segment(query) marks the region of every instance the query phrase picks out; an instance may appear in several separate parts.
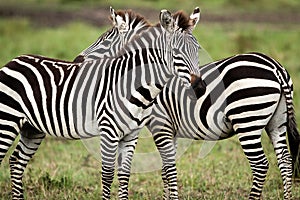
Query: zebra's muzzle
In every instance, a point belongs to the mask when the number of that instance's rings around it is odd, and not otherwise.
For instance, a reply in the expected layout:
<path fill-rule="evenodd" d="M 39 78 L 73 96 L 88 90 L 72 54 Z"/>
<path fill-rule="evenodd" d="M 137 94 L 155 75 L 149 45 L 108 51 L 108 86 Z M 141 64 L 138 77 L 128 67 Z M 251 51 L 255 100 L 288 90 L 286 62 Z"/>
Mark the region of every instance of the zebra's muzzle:
<path fill-rule="evenodd" d="M 206 89 L 206 85 L 204 81 L 202 80 L 201 76 L 198 76 L 193 74 L 192 76 L 191 74 L 191 81 L 192 91 L 194 92 L 191 92 L 188 94 L 190 98 L 196 100 L 198 99 L 205 93 Z"/>

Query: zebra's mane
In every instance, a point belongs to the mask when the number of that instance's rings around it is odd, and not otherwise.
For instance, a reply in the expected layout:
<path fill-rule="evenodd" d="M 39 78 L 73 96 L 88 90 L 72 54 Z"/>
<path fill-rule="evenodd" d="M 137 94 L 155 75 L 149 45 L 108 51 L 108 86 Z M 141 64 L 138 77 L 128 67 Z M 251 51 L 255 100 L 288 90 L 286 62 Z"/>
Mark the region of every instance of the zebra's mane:
<path fill-rule="evenodd" d="M 173 16 L 173 17 L 177 22 L 177 26 L 183 31 L 187 30 L 192 26 L 189 16 L 182 11 L 177 11 Z"/>
<path fill-rule="evenodd" d="M 192 25 L 191 22 L 190 17 L 182 11 L 178 11 L 174 14 L 173 15 L 173 19 L 175 20 L 177 28 L 182 30 L 183 31 L 189 30 Z M 160 23 L 158 23 L 154 26 L 159 27 L 161 26 Z"/>
<path fill-rule="evenodd" d="M 138 13 L 133 12 L 135 11 L 129 10 L 119 10 L 115 12 L 117 13 L 116 14 L 122 17 L 127 22 L 128 19 L 128 24 L 129 24 L 133 27 L 135 27 L 139 25 L 140 24 L 144 25 L 145 27 L 149 27 L 151 26 L 149 22 L 145 19 L 146 18 Z"/>
<path fill-rule="evenodd" d="M 130 11 L 118 11 L 117 14 L 121 16 L 124 19 L 126 19 L 126 15 L 128 15 L 129 19 L 135 23 L 136 24 L 142 23 L 146 23 L 147 29 L 137 34 L 130 40 L 125 44 L 124 48 L 119 51 L 117 55 L 122 55 L 125 51 L 129 50 L 130 51 L 135 48 L 137 48 L 136 45 L 138 44 L 142 44 L 144 40 L 149 41 L 151 40 L 150 35 L 156 34 L 154 30 L 158 30 L 157 28 L 161 26 L 160 23 L 156 24 L 157 25 L 152 25 L 146 21 L 144 17 L 129 10 Z M 191 22 L 189 16 L 187 15 L 182 11 L 177 11 L 173 16 L 173 17 L 176 22 L 177 28 L 182 32 L 190 29 L 191 25 Z M 153 48 L 152 46 L 148 46 L 148 47 Z"/>

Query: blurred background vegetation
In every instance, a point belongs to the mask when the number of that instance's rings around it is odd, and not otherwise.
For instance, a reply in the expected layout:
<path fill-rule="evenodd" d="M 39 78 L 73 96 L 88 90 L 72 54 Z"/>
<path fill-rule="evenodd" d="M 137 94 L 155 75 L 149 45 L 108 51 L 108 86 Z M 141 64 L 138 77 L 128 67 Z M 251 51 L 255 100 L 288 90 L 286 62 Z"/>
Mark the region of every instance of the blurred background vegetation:
<path fill-rule="evenodd" d="M 32 7 L 42 7 L 49 8 L 49 6 L 69 9 L 71 8 L 75 9 L 79 9 L 83 7 L 106 6 L 113 6 L 123 8 L 137 8 L 158 9 L 165 8 L 177 10 L 180 9 L 186 10 L 185 9 L 189 10 L 191 6 L 199 5 L 207 10 L 218 12 L 225 13 L 229 10 L 236 12 L 240 12 L 244 11 L 251 12 L 255 12 L 262 11 L 260 12 L 271 11 L 299 11 L 300 6 L 300 2 L 297 0 L 279 0 L 275 1 L 265 0 L 242 0 L 244 1 L 236 0 L 215 0 L 211 1 L 207 0 L 201 0 L 203 1 L 195 0 L 186 1 L 178 0 L 146 0 L 138 1 L 134 0 L 120 1 L 96 0 L 25 0 L 27 1 L 13 0 L 8 1 L 2 0 L 0 2 L 3 5 L 17 5 L 22 6 L 26 5 Z"/>
<path fill-rule="evenodd" d="M 131 9 L 144 15 L 152 22 L 157 22 L 159 10 L 166 8 L 171 11 L 183 10 L 189 14 L 198 5 L 201 9 L 201 20 L 194 32 L 194 34 L 202 46 L 214 60 L 220 59 L 234 54 L 252 51 L 262 52 L 278 60 L 290 73 L 294 82 L 296 115 L 300 110 L 300 64 L 299 60 L 300 44 L 300 0 L 294 0 L 191 0 L 187 1 L 177 0 L 150 0 L 138 1 L 134 0 L 118 1 L 90 0 L 29 0 L 25 1 L 15 0 L 0 0 L 0 66 L 4 66 L 8 61 L 21 54 L 37 54 L 67 60 L 73 60 L 79 53 L 93 42 L 106 30 L 111 26 L 108 18 L 110 5 L 117 9 Z M 86 150 L 80 141 L 69 141 L 48 137 L 42 144 L 39 151 L 31 161 L 26 172 L 24 179 L 27 199 L 99 199 L 100 189 L 100 164 Z M 193 142 L 186 153 L 178 161 L 179 183 L 181 199 L 246 199 L 250 188 L 251 180 L 250 168 L 237 140 L 235 136 L 231 139 L 219 142 L 208 156 L 203 159 L 197 158 L 202 141 Z M 159 171 L 132 175 L 130 186 L 130 199 L 161 199 L 162 191 L 162 183 Z M 272 147 L 265 134 L 263 140 L 266 153 L 270 162 L 270 168 L 263 195 L 264 199 L 282 199 L 282 183 Z M 9 167 L 7 157 L 0 168 L 0 199 L 10 199 Z M 137 151 L 144 152 L 153 151 L 155 148 L 148 133 L 144 129 L 144 137 L 139 140 Z M 300 199 L 300 188 L 299 183 L 295 183 L 293 193 L 296 198 Z M 117 187 L 114 183 L 113 196 L 117 196 Z M 299 113 L 296 119 L 300 125 Z"/>

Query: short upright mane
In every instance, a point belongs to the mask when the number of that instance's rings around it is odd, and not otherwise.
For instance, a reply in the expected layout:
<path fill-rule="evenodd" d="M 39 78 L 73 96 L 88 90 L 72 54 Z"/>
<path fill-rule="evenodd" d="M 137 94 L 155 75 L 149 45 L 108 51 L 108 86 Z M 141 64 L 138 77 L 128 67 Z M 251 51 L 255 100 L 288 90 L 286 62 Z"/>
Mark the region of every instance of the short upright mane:
<path fill-rule="evenodd" d="M 188 15 L 186 15 L 183 11 L 180 11 L 176 12 L 173 16 L 173 17 L 175 20 L 176 22 L 177 20 L 177 26 L 183 30 L 188 30 L 192 25 Z"/>
<path fill-rule="evenodd" d="M 131 10 L 119 10 L 115 12 L 117 13 L 116 14 L 122 17 L 122 18 L 127 20 L 126 16 L 128 16 L 129 23 L 127 24 L 131 24 L 133 22 L 132 26 L 134 27 L 138 25 L 138 24 L 142 24 L 148 27 L 150 26 L 150 24 L 145 18 L 145 17 Z"/>

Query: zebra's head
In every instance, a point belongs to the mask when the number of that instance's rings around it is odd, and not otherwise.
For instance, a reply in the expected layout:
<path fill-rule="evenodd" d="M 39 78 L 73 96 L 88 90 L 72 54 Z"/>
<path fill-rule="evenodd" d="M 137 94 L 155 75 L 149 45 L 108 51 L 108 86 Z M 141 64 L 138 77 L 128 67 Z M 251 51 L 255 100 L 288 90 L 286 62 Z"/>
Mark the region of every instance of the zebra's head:
<path fill-rule="evenodd" d="M 125 11 L 121 10 L 116 12 L 111 6 L 110 8 L 110 18 L 112 22 L 113 27 L 104 33 L 92 44 L 87 48 L 80 53 L 74 60 L 74 62 L 82 62 L 91 59 L 91 60 L 105 57 L 106 56 L 110 57 L 117 55 L 118 51 L 133 37 L 146 29 L 150 24 L 146 21 L 144 17 L 131 11 Z"/>
<path fill-rule="evenodd" d="M 166 30 L 167 34 L 167 39 L 173 62 L 171 72 L 183 80 L 185 86 L 194 86 L 194 84 L 198 83 L 200 78 L 199 67 L 199 57 L 198 53 L 200 46 L 195 38 L 192 34 L 193 30 L 197 24 L 200 18 L 200 10 L 197 6 L 189 17 L 182 12 L 178 12 L 173 15 L 167 10 L 162 10 L 160 14 L 160 23 L 162 27 Z"/>

